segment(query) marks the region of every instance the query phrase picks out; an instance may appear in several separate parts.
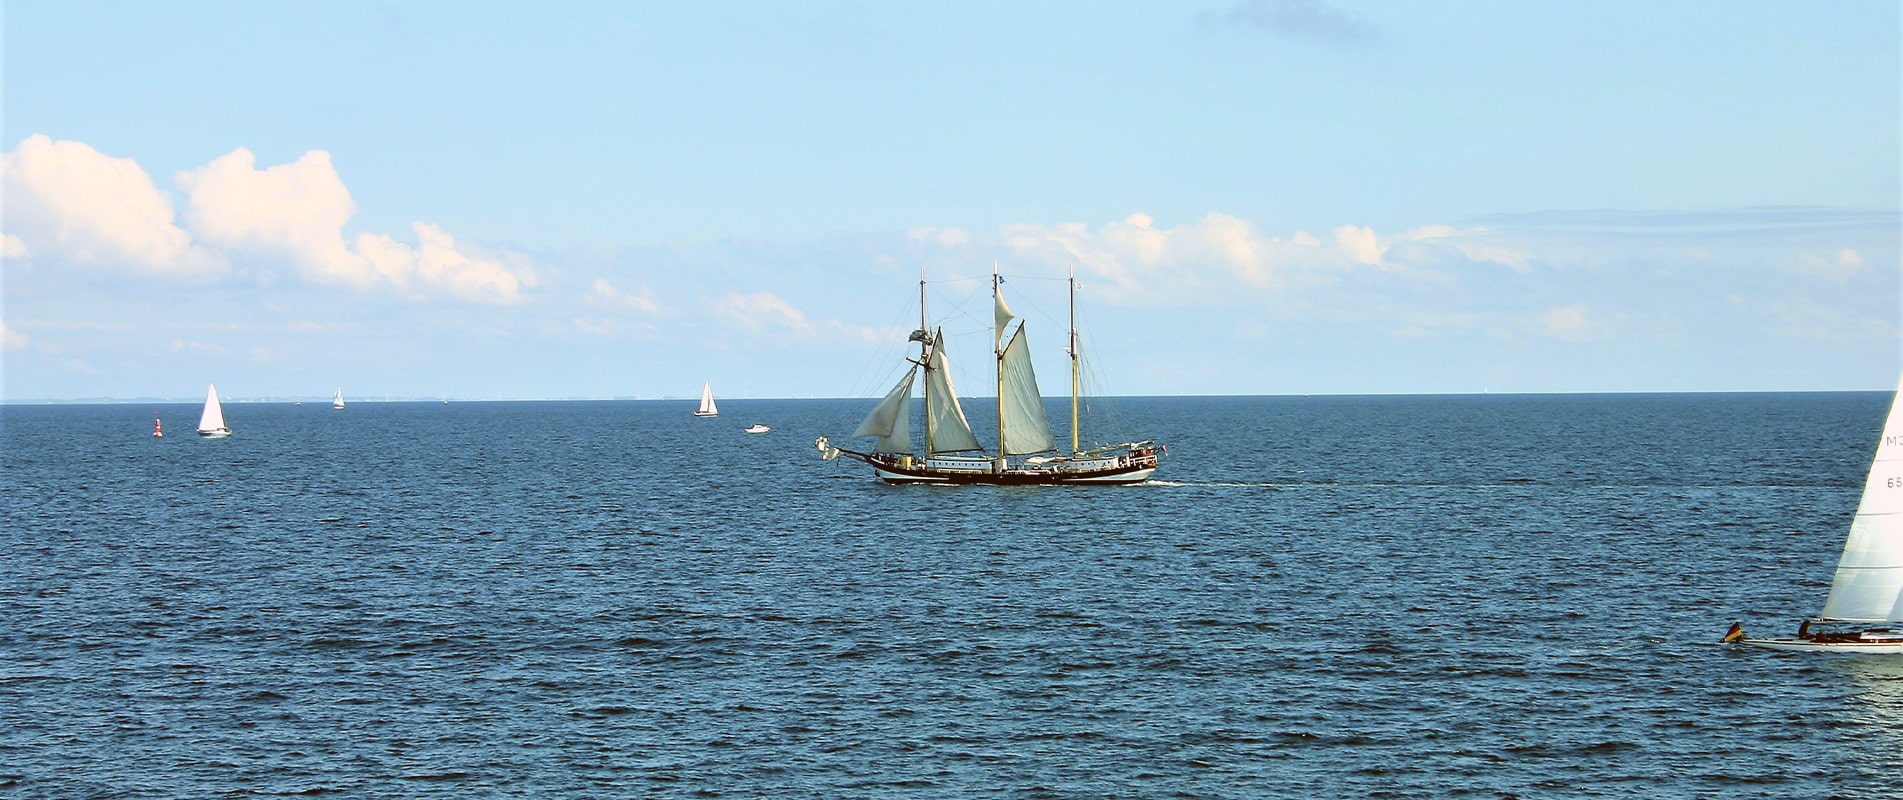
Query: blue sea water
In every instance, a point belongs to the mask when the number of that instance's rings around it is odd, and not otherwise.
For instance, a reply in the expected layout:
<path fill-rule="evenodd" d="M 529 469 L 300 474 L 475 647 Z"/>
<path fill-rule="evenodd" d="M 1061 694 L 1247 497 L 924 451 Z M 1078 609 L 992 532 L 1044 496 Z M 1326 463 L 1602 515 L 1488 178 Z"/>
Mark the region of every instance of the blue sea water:
<path fill-rule="evenodd" d="M 203 441 L 189 432 L 196 407 L 160 406 L 172 435 L 151 439 L 149 405 L 0 406 L 0 795 L 37 798 L 362 797 L 1263 798 L 1890 797 L 1903 759 L 1903 664 L 1882 657 L 1779 654 L 1717 645 L 1729 623 L 1780 634 L 1820 607 L 1888 401 L 1887 393 L 1806 394 L 1122 399 L 1121 413 L 1170 448 L 1156 481 L 1126 488 L 884 487 L 851 461 L 820 462 L 812 438 L 848 432 L 863 403 L 723 400 L 720 418 L 692 419 L 688 402 L 433 403 L 227 404 L 232 438 Z"/>

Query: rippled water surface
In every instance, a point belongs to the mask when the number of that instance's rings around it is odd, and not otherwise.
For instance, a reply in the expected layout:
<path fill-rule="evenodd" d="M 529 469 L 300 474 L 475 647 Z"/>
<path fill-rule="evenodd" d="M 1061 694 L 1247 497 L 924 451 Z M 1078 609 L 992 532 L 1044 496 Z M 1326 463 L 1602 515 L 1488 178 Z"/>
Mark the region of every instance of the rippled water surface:
<path fill-rule="evenodd" d="M 726 400 L 719 419 L 694 419 L 686 402 L 226 405 L 233 438 L 207 442 L 189 434 L 196 407 L 159 406 L 174 434 L 153 440 L 146 405 L 2 407 L 4 531 L 0 531 L 0 795 L 27 797 L 393 796 L 1016 797 L 1889 797 L 1903 756 L 1903 659 L 1743 652 L 1714 643 L 1733 619 L 1760 633 L 1782 632 L 1820 607 L 1889 396 L 1840 394 L 1125 399 L 1120 411 L 1171 449 L 1156 482 L 1126 488 L 885 487 L 848 462 L 819 462 L 811 439 L 849 431 L 861 403 Z"/>

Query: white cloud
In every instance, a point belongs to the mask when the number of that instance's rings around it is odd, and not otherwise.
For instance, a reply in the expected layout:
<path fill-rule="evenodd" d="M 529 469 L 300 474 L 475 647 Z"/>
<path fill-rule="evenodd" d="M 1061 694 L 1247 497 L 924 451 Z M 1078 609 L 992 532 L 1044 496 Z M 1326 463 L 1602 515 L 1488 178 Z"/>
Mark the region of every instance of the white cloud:
<path fill-rule="evenodd" d="M 30 343 L 29 337 L 25 334 L 17 331 L 5 323 L 0 321 L 0 348 L 9 351 L 18 351 L 26 349 Z"/>
<path fill-rule="evenodd" d="M 1464 231 L 1445 225 L 1424 226 L 1387 237 L 1366 226 L 1341 225 L 1330 232 L 1328 241 L 1300 229 L 1286 237 L 1264 235 L 1254 224 L 1234 216 L 1212 212 L 1189 224 L 1170 228 L 1158 228 L 1150 216 L 1139 213 L 1094 229 L 1080 223 L 1008 225 L 998 231 L 1004 247 L 1032 257 L 1073 261 L 1083 270 L 1110 281 L 1117 293 L 1162 298 L 1182 296 L 1200 287 L 1217 287 L 1226 292 L 1238 289 L 1281 289 L 1293 283 L 1326 280 L 1329 274 L 1365 267 L 1401 272 L 1416 266 L 1395 257 L 1395 245 L 1428 243 L 1434 247 L 1408 247 L 1408 255 L 1439 254 L 1439 260 L 1459 259 L 1500 263 L 1524 269 L 1525 258 L 1503 247 L 1483 241 L 1484 231 Z"/>
<path fill-rule="evenodd" d="M 174 180 L 189 195 L 185 224 L 200 241 L 225 251 L 271 255 L 289 259 L 313 279 L 367 288 L 372 280 L 364 259 L 347 248 L 341 232 L 355 206 L 325 151 L 309 151 L 294 162 L 257 170 L 254 154 L 241 147 L 197 169 L 179 172 Z"/>
<path fill-rule="evenodd" d="M 629 309 L 648 314 L 658 314 L 664 309 L 645 286 L 631 292 L 624 292 L 605 279 L 596 279 L 583 298 L 587 304 L 620 309 Z"/>
<path fill-rule="evenodd" d="M 134 160 L 104 156 L 88 145 L 35 135 L 4 156 L 6 232 L 0 251 L 10 260 L 49 257 L 163 275 L 213 277 L 225 275 L 234 256 L 265 269 L 288 265 L 309 281 L 367 291 L 391 291 L 411 299 L 446 297 L 476 303 L 512 303 L 524 300 L 523 291 L 537 284 L 534 268 L 513 254 L 486 254 L 428 223 L 413 223 L 416 245 L 405 244 L 387 235 L 365 233 L 347 241 L 344 231 L 355 205 L 327 152 L 311 150 L 293 162 L 259 169 L 254 154 L 241 147 L 198 168 L 177 173 L 173 178 L 188 198 L 182 224 L 175 223 L 170 196 L 157 188 Z"/>
<path fill-rule="evenodd" d="M 388 287 L 414 299 L 438 294 L 477 303 L 514 303 L 524 299 L 520 291 L 537 283 L 533 272 L 524 265 L 513 265 L 469 251 L 438 226 L 420 222 L 412 224 L 418 243 L 413 247 L 384 234 L 359 234 L 351 244 L 344 239 L 343 228 L 354 211 L 354 203 L 325 151 L 309 151 L 294 162 L 257 170 L 254 156 L 242 147 L 197 170 L 180 173 L 177 180 L 191 197 L 187 220 L 192 232 L 208 243 L 231 251 L 259 253 L 289 260 L 313 281 L 366 289 Z"/>
<path fill-rule="evenodd" d="M 1351 225 L 1345 225 L 1335 229 L 1334 234 L 1338 247 L 1357 263 L 1372 266 L 1380 266 L 1387 247 L 1371 228 Z"/>
<path fill-rule="evenodd" d="M 728 294 L 713 301 L 710 306 L 715 315 L 733 327 L 750 332 L 788 331 L 801 335 L 811 335 L 816 328 L 804 313 L 783 299 L 770 293 Z"/>
<path fill-rule="evenodd" d="M 193 242 L 191 236 L 176 224 L 170 199 L 132 159 L 108 157 L 80 141 L 57 141 L 36 133 L 0 158 L 0 173 L 4 173 L 4 217 L 0 222 L 6 231 L 5 256 L 10 259 L 53 257 L 90 265 L 127 268 L 154 275 L 206 277 L 225 272 L 223 260 Z"/>
<path fill-rule="evenodd" d="M 1575 338 L 1585 333 L 1589 326 L 1588 309 L 1584 304 L 1574 304 L 1568 306 L 1550 309 L 1539 316 L 1539 322 L 1547 333 L 1563 338 Z"/>
<path fill-rule="evenodd" d="M 1836 281 L 1843 281 L 1863 271 L 1867 266 L 1861 253 L 1854 249 L 1843 249 L 1834 254 L 1810 252 L 1803 252 L 1798 255 L 1795 270 L 1799 273 Z"/>

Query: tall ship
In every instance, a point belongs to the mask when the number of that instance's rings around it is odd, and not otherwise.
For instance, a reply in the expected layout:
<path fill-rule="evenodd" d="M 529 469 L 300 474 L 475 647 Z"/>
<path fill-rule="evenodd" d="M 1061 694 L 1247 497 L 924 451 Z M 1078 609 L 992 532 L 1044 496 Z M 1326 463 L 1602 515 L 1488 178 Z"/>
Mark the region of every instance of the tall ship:
<path fill-rule="evenodd" d="M 866 452 L 835 446 L 824 436 L 814 443 L 825 461 L 847 456 L 868 463 L 877 478 L 891 484 L 1069 485 L 1076 484 L 1135 484 L 1149 479 L 1158 468 L 1164 448 L 1150 439 L 1086 447 L 1080 440 L 1080 351 L 1076 320 L 1076 289 L 1074 273 L 1067 278 L 1069 303 L 1070 417 L 1068 448 L 1058 448 L 1035 377 L 1024 323 L 1010 327 L 1017 318 L 1006 305 L 1000 275 L 994 262 L 991 279 L 994 314 L 992 333 L 998 403 L 995 449 L 987 450 L 978 440 L 960 404 L 951 377 L 942 328 L 931 328 L 926 311 L 926 280 L 920 279 L 920 325 L 907 339 L 920 347 L 911 367 L 848 438 L 875 440 Z M 912 427 L 914 387 L 923 371 L 923 441 L 914 441 Z"/>

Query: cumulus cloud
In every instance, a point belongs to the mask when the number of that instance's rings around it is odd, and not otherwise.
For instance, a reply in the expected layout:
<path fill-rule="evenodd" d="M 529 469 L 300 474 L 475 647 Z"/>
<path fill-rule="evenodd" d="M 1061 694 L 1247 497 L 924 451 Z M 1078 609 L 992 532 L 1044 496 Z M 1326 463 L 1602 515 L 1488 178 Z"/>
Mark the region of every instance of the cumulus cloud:
<path fill-rule="evenodd" d="M 242 147 L 196 170 L 179 173 L 176 180 L 191 198 L 186 220 L 192 232 L 208 243 L 227 250 L 280 258 L 295 264 L 310 280 L 364 289 L 388 287 L 411 297 L 442 295 L 478 303 L 511 303 L 523 300 L 522 289 L 536 284 L 535 276 L 526 267 L 483 256 L 458 245 L 454 237 L 437 226 L 420 222 L 411 225 L 418 244 L 412 246 L 383 234 L 360 234 L 347 243 L 342 229 L 354 211 L 354 203 L 325 151 L 309 151 L 294 162 L 258 170 L 254 155 Z"/>
<path fill-rule="evenodd" d="M 1581 303 L 1550 309 L 1539 316 L 1539 321 L 1544 330 L 1552 335 L 1564 338 L 1575 338 L 1585 333 L 1589 324 L 1587 307 Z"/>
<path fill-rule="evenodd" d="M 1286 236 L 1269 236 L 1248 221 L 1213 211 L 1186 225 L 1159 228 L 1152 217 L 1139 213 L 1096 228 L 1079 223 L 1007 225 L 998 231 L 1004 248 L 1041 260 L 1074 262 L 1084 271 L 1111 282 L 1113 292 L 1162 299 L 1187 295 L 1202 287 L 1276 289 L 1299 283 L 1326 280 L 1347 271 L 1369 268 L 1392 272 L 1412 272 L 1473 262 L 1493 262 L 1524 269 L 1525 258 L 1485 240 L 1485 230 L 1466 231 L 1447 226 L 1426 226 L 1385 236 L 1366 226 L 1342 225 L 1327 233 L 1326 239 L 1302 230 Z M 913 235 L 914 240 L 933 238 L 929 232 Z"/>
<path fill-rule="evenodd" d="M 802 335 L 809 335 L 815 332 L 815 326 L 804 313 L 783 299 L 770 293 L 729 294 L 712 301 L 710 308 L 716 316 L 732 327 L 754 333 L 784 331 Z"/>
<path fill-rule="evenodd" d="M 9 260 L 45 256 L 161 274 L 222 275 L 237 257 L 264 270 L 287 266 L 309 281 L 367 291 L 389 291 L 414 299 L 445 297 L 476 303 L 515 303 L 524 299 L 523 291 L 538 283 L 533 268 L 517 255 L 484 253 L 429 223 L 413 223 L 414 245 L 387 235 L 364 233 L 347 240 L 344 229 L 356 207 L 326 151 L 310 151 L 292 162 L 259 169 L 255 155 L 242 147 L 173 178 L 188 200 L 181 224 L 175 221 L 171 201 L 132 159 L 106 157 L 84 144 L 35 135 L 4 157 L 6 204 L 4 253 Z"/>
<path fill-rule="evenodd" d="M 200 277 L 219 275 L 226 269 L 222 259 L 194 243 L 191 236 L 177 224 L 169 196 L 156 187 L 146 172 L 131 159 L 110 157 L 79 141 L 57 141 L 36 133 L 0 157 L 0 173 L 3 177 L 5 249 L 7 259 L 56 258 L 89 265 L 122 266 L 147 274 Z"/>
<path fill-rule="evenodd" d="M 260 253 L 287 258 L 319 280 L 348 283 L 362 288 L 370 285 L 364 259 L 346 247 L 341 230 L 354 212 L 354 204 L 332 165 L 328 153 L 312 150 L 293 162 L 258 170 L 254 154 L 241 147 L 197 169 L 179 172 L 174 180 L 190 197 L 185 215 L 186 226 L 202 242 L 225 251 Z"/>
<path fill-rule="evenodd" d="M 16 331 L 4 322 L 0 322 L 0 348 L 9 351 L 18 351 L 26 349 L 30 343 L 30 339 L 26 334 Z"/>
<path fill-rule="evenodd" d="M 645 287 L 632 291 L 623 291 L 606 279 L 596 279 L 582 299 L 590 305 L 619 309 L 628 309 L 647 314 L 660 313 L 663 309 L 660 303 L 654 299 L 651 291 Z"/>
<path fill-rule="evenodd" d="M 1798 255 L 1795 270 L 1801 273 L 1837 281 L 1843 281 L 1863 271 L 1867 266 L 1861 253 L 1855 249 L 1843 249 L 1833 254 L 1810 252 L 1803 252 Z"/>

